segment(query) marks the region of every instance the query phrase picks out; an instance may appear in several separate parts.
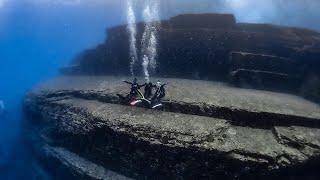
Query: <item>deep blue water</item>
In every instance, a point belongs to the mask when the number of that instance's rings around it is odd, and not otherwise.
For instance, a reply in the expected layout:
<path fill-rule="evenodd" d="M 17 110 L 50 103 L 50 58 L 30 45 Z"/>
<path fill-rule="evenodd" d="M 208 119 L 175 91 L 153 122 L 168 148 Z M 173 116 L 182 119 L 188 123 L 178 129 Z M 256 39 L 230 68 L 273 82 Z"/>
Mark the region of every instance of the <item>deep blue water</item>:
<path fill-rule="evenodd" d="M 84 49 L 95 46 L 106 38 L 105 33 L 106 28 L 126 22 L 124 8 L 120 7 L 123 0 L 54 0 L 0 0 L 0 100 L 4 100 L 9 117 L 0 120 L 0 179 L 29 179 L 32 157 L 28 155 L 27 147 L 23 147 L 18 138 L 24 135 L 20 133 L 22 119 L 22 99 L 26 92 L 32 88 L 35 84 L 40 83 L 56 75 L 60 67 L 68 64 L 77 53 Z M 320 17 L 320 2 L 316 0 L 311 0 L 306 3 L 302 0 L 290 0 L 290 4 L 280 1 L 264 1 L 254 5 L 255 0 L 248 0 L 246 4 L 238 0 L 228 0 L 229 4 L 220 3 L 224 0 L 204 0 L 200 3 L 193 0 L 163 0 L 164 4 L 160 12 L 163 17 L 169 17 L 175 14 L 193 12 L 191 13 L 208 12 L 222 12 L 235 13 L 239 21 L 250 22 L 274 23 L 287 25 L 308 27 L 319 30 L 320 26 L 316 22 Z M 250 14 L 248 9 L 254 10 Z"/>
<path fill-rule="evenodd" d="M 4 100 L 9 116 L 5 119 L 0 119 L 0 179 L 29 179 L 30 171 L 32 160 L 28 155 L 27 147 L 23 147 L 19 141 L 20 133 L 22 118 L 22 99 L 25 93 L 35 85 L 57 74 L 59 68 L 69 63 L 74 56 L 82 50 L 86 48 L 93 47 L 105 39 L 105 28 L 121 22 L 122 17 L 116 15 L 112 8 L 93 6 L 89 7 L 69 5 L 56 5 L 50 6 L 28 3 L 19 2 L 21 3 L 9 3 L 0 9 L 0 100 Z"/>

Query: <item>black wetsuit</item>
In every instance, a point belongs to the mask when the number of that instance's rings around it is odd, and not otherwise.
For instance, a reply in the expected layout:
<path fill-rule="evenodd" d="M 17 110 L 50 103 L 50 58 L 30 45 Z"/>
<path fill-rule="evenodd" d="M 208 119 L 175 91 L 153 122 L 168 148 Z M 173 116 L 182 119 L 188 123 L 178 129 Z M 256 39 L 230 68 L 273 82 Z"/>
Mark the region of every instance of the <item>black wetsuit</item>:
<path fill-rule="evenodd" d="M 165 97 L 165 90 L 164 86 L 167 84 L 164 84 L 159 87 L 157 89 L 153 97 L 152 98 L 152 102 L 156 102 L 154 101 L 160 102 L 163 97 Z"/>
<path fill-rule="evenodd" d="M 152 89 L 156 87 L 155 85 L 154 85 L 150 82 L 145 84 L 144 95 L 145 99 L 147 99 L 151 97 L 152 95 Z"/>
<path fill-rule="evenodd" d="M 145 86 L 145 84 L 141 85 L 137 84 L 139 83 L 134 82 L 122 81 L 124 82 L 131 85 L 131 89 L 129 95 L 128 94 L 129 98 L 137 97 L 136 96 L 138 95 L 139 91 L 138 91 L 141 87 Z"/>

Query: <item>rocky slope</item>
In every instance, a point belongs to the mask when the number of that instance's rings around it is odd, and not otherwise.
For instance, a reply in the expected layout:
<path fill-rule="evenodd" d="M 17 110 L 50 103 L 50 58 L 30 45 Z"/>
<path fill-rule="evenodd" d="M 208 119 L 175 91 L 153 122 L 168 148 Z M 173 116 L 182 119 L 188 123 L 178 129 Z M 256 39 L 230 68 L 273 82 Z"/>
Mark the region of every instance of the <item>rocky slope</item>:
<path fill-rule="evenodd" d="M 98 77 L 80 76 L 72 77 L 59 77 L 36 88 L 25 97 L 25 110 L 29 118 L 29 135 L 39 143 L 33 145 L 43 167 L 49 171 L 57 174 L 62 170 L 64 176 L 76 179 L 158 179 L 167 178 L 171 179 L 218 178 L 252 178 L 291 177 L 298 178 L 307 176 L 315 179 L 320 176 L 318 172 L 320 153 L 320 106 L 296 96 L 265 91 L 238 89 L 222 83 L 203 81 L 172 79 L 160 79 L 164 82 L 170 82 L 165 100 L 166 108 L 162 111 L 158 111 L 121 105 L 116 97 L 117 93 L 125 93 L 130 88 L 120 81 L 127 77 L 118 77 L 102 76 Z"/>

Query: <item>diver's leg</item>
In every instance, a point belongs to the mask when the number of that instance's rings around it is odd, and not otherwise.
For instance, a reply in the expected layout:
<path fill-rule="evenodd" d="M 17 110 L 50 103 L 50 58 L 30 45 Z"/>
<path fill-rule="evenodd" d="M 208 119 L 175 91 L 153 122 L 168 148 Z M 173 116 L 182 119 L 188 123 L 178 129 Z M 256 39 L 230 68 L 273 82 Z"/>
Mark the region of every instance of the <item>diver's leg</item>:
<path fill-rule="evenodd" d="M 131 92 L 130 90 L 129 98 L 131 98 L 135 97 L 136 93 L 133 89 Z"/>

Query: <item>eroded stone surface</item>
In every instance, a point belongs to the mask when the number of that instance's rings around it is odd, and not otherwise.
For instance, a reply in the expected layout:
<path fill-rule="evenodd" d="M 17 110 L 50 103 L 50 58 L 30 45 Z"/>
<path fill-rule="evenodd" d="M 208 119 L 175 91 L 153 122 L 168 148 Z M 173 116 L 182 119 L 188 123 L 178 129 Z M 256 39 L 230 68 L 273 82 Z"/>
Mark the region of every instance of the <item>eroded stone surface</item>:
<path fill-rule="evenodd" d="M 293 126 L 291 127 L 275 127 L 275 131 L 279 140 L 283 142 L 284 143 L 291 144 L 292 146 L 296 146 L 297 148 L 305 146 L 307 146 L 315 148 L 320 148 L 320 130 L 315 128 L 299 127 Z"/>
<path fill-rule="evenodd" d="M 182 111 L 185 113 L 197 114 L 233 120 L 242 119 L 243 123 L 247 122 L 254 124 L 257 117 L 260 118 L 261 124 L 265 122 L 279 123 L 297 125 L 304 125 L 313 127 L 320 123 L 320 106 L 316 104 L 297 96 L 280 93 L 246 89 L 231 87 L 223 83 L 195 80 L 191 80 L 167 78 L 166 79 L 160 78 L 161 82 L 168 82 L 167 91 L 165 101 L 169 107 L 168 111 Z M 87 98 L 104 100 L 108 102 L 118 102 L 116 93 L 124 94 L 128 93 L 130 87 L 120 81 L 124 79 L 131 79 L 127 77 L 103 76 L 96 77 L 94 76 L 62 76 L 42 85 L 35 89 L 35 92 L 43 91 L 49 93 L 58 92 L 68 94 L 76 94 L 82 98 L 87 97 Z M 158 79 L 152 79 L 153 82 Z M 287 116 L 291 117 L 288 120 Z"/>
<path fill-rule="evenodd" d="M 44 134 L 53 140 L 52 144 L 67 148 L 87 159 L 106 167 L 112 166 L 117 171 L 138 178 L 146 176 L 150 178 L 163 177 L 239 177 L 267 175 L 278 173 L 287 168 L 294 170 L 314 159 L 319 157 L 318 136 L 318 129 L 308 128 L 309 135 L 304 131 L 304 127 L 294 127 L 295 131 L 291 132 L 293 127 L 278 127 L 267 129 L 253 128 L 233 125 L 226 120 L 200 116 L 150 110 L 100 102 L 96 100 L 86 100 L 64 95 L 53 97 L 48 97 L 40 94 L 30 95 L 26 100 L 26 108 L 33 113 L 41 113 L 42 119 L 46 121 Z M 292 147 L 292 142 L 300 144 Z M 304 138 L 294 139 L 295 135 Z"/>

